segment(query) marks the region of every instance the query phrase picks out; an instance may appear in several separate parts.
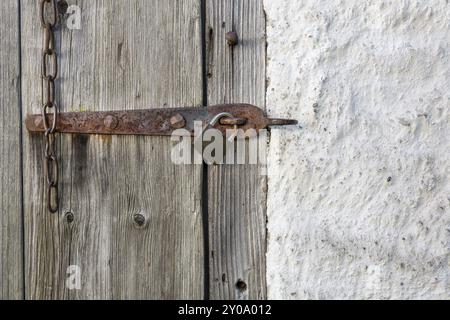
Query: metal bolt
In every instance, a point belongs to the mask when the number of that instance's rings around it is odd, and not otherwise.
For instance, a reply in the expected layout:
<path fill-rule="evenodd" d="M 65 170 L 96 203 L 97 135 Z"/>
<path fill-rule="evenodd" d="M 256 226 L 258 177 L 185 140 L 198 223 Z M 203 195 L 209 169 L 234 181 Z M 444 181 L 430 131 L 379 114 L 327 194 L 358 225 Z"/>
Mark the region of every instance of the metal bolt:
<path fill-rule="evenodd" d="M 176 129 L 180 129 L 185 127 L 186 125 L 186 121 L 184 117 L 180 114 L 175 114 L 170 120 L 171 126 Z"/>
<path fill-rule="evenodd" d="M 225 37 L 226 37 L 227 42 L 229 46 L 236 46 L 239 42 L 239 38 L 236 32 L 232 31 L 230 32 L 228 32 Z"/>
<path fill-rule="evenodd" d="M 105 127 L 111 130 L 116 129 L 119 123 L 118 119 L 114 116 L 113 115 L 109 115 L 105 117 L 104 123 Z"/>

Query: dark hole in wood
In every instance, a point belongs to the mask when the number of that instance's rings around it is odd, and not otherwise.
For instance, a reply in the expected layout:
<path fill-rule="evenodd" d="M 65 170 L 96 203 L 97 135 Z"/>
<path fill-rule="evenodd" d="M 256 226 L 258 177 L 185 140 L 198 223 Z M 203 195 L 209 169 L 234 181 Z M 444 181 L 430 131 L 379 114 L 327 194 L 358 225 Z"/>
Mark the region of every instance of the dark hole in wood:
<path fill-rule="evenodd" d="M 239 279 L 236 284 L 236 288 L 242 292 L 246 291 L 247 289 L 247 285 L 243 280 Z"/>
<path fill-rule="evenodd" d="M 57 4 L 58 12 L 62 15 L 66 14 L 69 6 L 68 3 L 64 0 L 59 0 Z"/>
<path fill-rule="evenodd" d="M 135 223 L 138 227 L 140 227 L 144 226 L 146 220 L 144 216 L 141 214 L 135 214 L 133 217 L 133 219 Z"/>

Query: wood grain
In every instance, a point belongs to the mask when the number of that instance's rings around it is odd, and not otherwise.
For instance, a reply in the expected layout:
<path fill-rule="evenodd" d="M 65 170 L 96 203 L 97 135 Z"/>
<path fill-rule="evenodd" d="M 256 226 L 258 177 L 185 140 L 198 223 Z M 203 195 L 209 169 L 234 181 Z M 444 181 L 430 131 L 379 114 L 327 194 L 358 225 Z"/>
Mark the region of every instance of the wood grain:
<path fill-rule="evenodd" d="M 266 178 L 264 174 L 265 167 L 261 165 L 223 165 L 208 167 L 208 192 L 210 283 L 210 299 L 266 299 L 265 263 L 266 243 Z M 208 104 L 233 103 L 249 103 L 265 108 L 265 19 L 261 0 L 226 0 L 220 1 L 206 0 L 206 18 L 208 97 Z M 230 31 L 236 31 L 240 40 L 237 46 L 229 47 L 225 39 L 225 34 Z"/>
<path fill-rule="evenodd" d="M 0 300 L 21 299 L 23 295 L 23 261 L 22 228 L 21 183 L 21 137 L 20 124 L 21 120 L 20 107 L 20 70 L 19 51 L 20 47 L 19 30 L 19 10 L 17 1 L 0 1 L 0 105 L 1 109 L 0 116 L 0 172 L 1 176 L 0 187 Z"/>
<path fill-rule="evenodd" d="M 204 265 L 201 196 L 202 166 L 175 166 L 170 161 L 170 137 L 109 137 L 73 135 L 60 138 L 61 211 L 56 215 L 51 215 L 45 210 L 44 180 L 42 159 L 43 147 L 41 136 L 32 136 L 25 132 L 25 154 L 26 297 L 30 299 L 202 299 L 204 292 Z M 57 86 L 62 111 L 95 111 L 133 109 L 159 107 L 200 106 L 202 101 L 201 12 L 200 1 L 134 0 L 126 1 L 85 0 L 68 2 L 82 8 L 82 30 L 70 30 L 65 26 L 57 36 L 62 58 L 60 66 L 61 76 Z M 39 79 L 39 66 L 42 31 L 37 20 L 38 0 L 22 0 L 23 16 L 22 22 L 24 91 L 24 112 L 39 112 L 41 89 Z M 82 290 L 69 290 L 66 284 L 66 270 L 72 264 L 81 268 Z"/>

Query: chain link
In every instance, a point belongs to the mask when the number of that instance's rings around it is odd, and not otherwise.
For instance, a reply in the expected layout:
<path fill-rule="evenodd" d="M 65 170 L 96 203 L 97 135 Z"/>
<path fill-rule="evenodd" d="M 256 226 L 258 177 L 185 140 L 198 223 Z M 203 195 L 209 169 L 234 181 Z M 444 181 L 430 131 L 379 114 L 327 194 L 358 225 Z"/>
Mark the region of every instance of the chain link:
<path fill-rule="evenodd" d="M 44 153 L 45 161 L 45 168 L 47 175 L 47 201 L 48 209 L 51 213 L 55 213 L 59 210 L 58 169 L 58 164 L 55 133 L 57 128 L 58 108 L 56 101 L 55 83 L 58 73 L 58 58 L 55 43 L 55 36 L 54 31 L 58 24 L 58 16 L 56 0 L 41 0 L 40 5 L 40 17 L 44 32 L 44 45 L 42 57 L 42 77 L 44 84 L 42 95 L 43 105 L 42 110 L 42 114 L 45 130 L 45 149 Z M 52 17 L 51 21 L 47 20 L 48 16 Z"/>

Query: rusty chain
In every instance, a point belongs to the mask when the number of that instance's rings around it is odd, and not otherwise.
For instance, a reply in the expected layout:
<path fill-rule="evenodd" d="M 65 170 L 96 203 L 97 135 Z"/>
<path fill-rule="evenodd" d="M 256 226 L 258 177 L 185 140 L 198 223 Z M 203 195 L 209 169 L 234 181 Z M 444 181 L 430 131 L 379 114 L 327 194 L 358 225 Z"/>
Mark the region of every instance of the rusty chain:
<path fill-rule="evenodd" d="M 51 213 L 55 213 L 59 210 L 58 169 L 58 163 L 56 145 L 56 126 L 58 114 L 58 107 L 56 101 L 55 81 L 58 74 L 58 60 L 55 43 L 55 30 L 58 24 L 58 14 L 56 0 L 41 0 L 40 5 L 40 17 L 44 32 L 44 45 L 42 57 L 42 77 L 44 86 L 42 92 L 42 114 L 45 131 L 45 150 L 44 154 L 45 160 L 45 168 L 47 175 L 47 201 L 48 209 Z M 51 17 L 49 22 L 46 17 Z M 49 65 L 51 70 L 49 71 Z"/>

